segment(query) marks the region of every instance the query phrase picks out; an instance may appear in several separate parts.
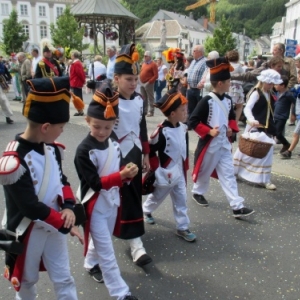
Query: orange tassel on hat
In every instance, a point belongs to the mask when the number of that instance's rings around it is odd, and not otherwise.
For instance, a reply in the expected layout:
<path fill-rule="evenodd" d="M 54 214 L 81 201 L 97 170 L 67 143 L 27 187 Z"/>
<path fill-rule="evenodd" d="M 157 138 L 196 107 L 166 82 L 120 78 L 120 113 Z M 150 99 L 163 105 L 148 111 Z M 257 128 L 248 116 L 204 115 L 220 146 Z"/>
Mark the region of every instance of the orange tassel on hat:
<path fill-rule="evenodd" d="M 76 96 L 75 94 L 71 92 L 73 102 L 74 106 L 77 109 L 75 110 L 82 111 L 84 109 L 85 105 L 83 101 L 82 101 L 80 97 Z"/>
<path fill-rule="evenodd" d="M 108 101 L 107 100 L 107 105 L 105 111 L 104 110 L 104 115 L 105 119 L 116 118 L 116 116 L 113 108 L 110 102 Z"/>
<path fill-rule="evenodd" d="M 134 62 L 138 62 L 139 60 L 139 54 L 135 48 L 134 51 L 131 56 L 131 58 Z"/>

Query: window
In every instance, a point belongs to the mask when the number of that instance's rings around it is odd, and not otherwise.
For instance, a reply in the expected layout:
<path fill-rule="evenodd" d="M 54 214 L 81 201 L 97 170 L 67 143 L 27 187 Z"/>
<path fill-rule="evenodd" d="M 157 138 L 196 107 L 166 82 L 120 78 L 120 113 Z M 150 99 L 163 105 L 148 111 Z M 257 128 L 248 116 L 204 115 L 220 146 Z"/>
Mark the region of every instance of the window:
<path fill-rule="evenodd" d="M 21 4 L 20 7 L 20 12 L 22 16 L 28 16 L 28 10 L 27 5 Z"/>
<path fill-rule="evenodd" d="M 63 7 L 58 7 L 56 8 L 57 16 L 58 18 L 61 14 L 62 16 L 63 11 Z"/>
<path fill-rule="evenodd" d="M 41 17 L 45 17 L 46 15 L 46 7 L 44 6 L 39 6 L 39 16 Z"/>
<path fill-rule="evenodd" d="M 9 15 L 9 9 L 8 4 L 1 4 L 1 14 L 3 15 L 7 15 L 5 16 Z"/>
<path fill-rule="evenodd" d="M 23 24 L 23 31 L 28 38 L 30 38 L 29 29 L 29 25 L 27 24 Z"/>
<path fill-rule="evenodd" d="M 40 37 L 42 38 L 46 38 L 47 36 L 47 26 L 43 24 L 41 24 L 40 27 Z"/>

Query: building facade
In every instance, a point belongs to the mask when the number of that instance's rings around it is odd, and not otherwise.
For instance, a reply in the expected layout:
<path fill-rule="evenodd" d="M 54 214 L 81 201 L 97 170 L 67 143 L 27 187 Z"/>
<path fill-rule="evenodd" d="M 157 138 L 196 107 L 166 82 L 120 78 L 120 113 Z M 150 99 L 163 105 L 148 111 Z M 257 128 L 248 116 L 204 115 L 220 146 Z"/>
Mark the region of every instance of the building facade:
<path fill-rule="evenodd" d="M 28 35 L 28 40 L 24 44 L 24 51 L 30 51 L 34 47 L 39 47 L 39 43 L 41 39 L 46 38 L 51 39 L 50 32 L 50 24 L 55 23 L 57 18 L 61 15 L 67 4 L 71 5 L 76 4 L 79 0 L 41 0 L 37 1 L 35 0 L 27 1 L 5 0 L 1 0 L 0 5 L 0 38 L 2 38 L 3 32 L 3 21 L 9 18 L 10 13 L 14 8 L 18 14 L 18 22 L 22 23 L 24 31 Z"/>

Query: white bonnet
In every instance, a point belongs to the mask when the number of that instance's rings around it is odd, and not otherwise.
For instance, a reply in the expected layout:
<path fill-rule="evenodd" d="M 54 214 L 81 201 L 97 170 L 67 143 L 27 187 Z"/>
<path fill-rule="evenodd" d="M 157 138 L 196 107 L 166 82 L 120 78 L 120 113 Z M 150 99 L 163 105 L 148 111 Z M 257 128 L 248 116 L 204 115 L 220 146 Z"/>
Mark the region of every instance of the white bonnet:
<path fill-rule="evenodd" d="M 261 82 L 267 83 L 280 84 L 283 82 L 281 78 L 281 75 L 276 71 L 272 69 L 268 69 L 263 71 L 262 71 L 258 77 L 257 75 L 257 79 Z"/>

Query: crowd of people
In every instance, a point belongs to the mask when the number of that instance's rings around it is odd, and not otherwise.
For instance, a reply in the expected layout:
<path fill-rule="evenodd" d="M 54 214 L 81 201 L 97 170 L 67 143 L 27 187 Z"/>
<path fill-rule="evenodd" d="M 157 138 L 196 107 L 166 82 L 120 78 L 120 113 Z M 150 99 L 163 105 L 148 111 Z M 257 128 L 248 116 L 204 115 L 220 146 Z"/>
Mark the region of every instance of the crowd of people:
<path fill-rule="evenodd" d="M 92 98 L 85 113 L 82 106 L 78 106 L 76 116 L 85 116 L 89 130 L 76 149 L 74 164 L 80 183 L 76 196 L 81 205 L 75 206 L 76 201 L 70 185 L 62 169 L 62 155 L 64 146 L 55 142 L 70 117 L 70 97 L 83 101 L 82 89 L 86 82 L 86 78 L 78 51 L 71 51 L 71 61 L 66 64 L 59 58 L 59 49 L 54 49 L 49 41 L 42 41 L 40 57 L 37 49 L 32 50 L 33 59 L 29 60 L 23 52 L 13 55 L 10 66 L 5 66 L 0 60 L 0 73 L 4 81 L 12 79 L 16 101 L 24 102 L 23 114 L 27 121 L 26 129 L 9 143 L 0 161 L 0 182 L 3 186 L 6 200 L 5 229 L 0 232 L 0 249 L 6 243 L 5 276 L 13 285 L 17 292 L 16 299 L 35 299 L 39 270 L 46 269 L 53 284 L 57 299 L 77 299 L 76 285 L 70 271 L 66 237 L 68 233 L 77 237 L 84 246 L 84 267 L 94 280 L 105 284 L 111 297 L 121 300 L 136 300 L 122 276 L 114 252 L 112 235 L 129 242 L 133 264 L 142 267 L 152 262 L 143 244 L 142 237 L 145 233 L 144 223 L 155 224 L 154 212 L 167 197 L 171 197 L 176 230 L 175 234 L 188 242 L 193 242 L 198 238 L 190 229 L 187 201 L 187 172 L 189 164 L 189 151 L 188 134 L 191 129 L 200 137 L 196 148 L 192 177 L 192 197 L 199 206 L 209 206 L 205 195 L 208 190 L 211 176 L 218 179 L 232 211 L 233 217 L 237 219 L 252 215 L 254 210 L 245 206 L 245 199 L 238 194 L 237 177 L 263 186 L 270 191 L 277 188 L 271 181 L 271 172 L 274 143 L 282 143 L 281 156 L 289 159 L 299 140 L 300 129 L 298 121 L 291 144 L 284 136 L 284 128 L 291 114 L 299 121 L 300 106 L 297 70 L 294 59 L 284 57 L 284 44 L 275 44 L 273 52 L 274 58 L 257 66 L 250 60 L 247 66 L 242 67 L 237 50 L 231 50 L 222 58 L 217 51 L 211 51 L 206 58 L 203 45 L 194 45 L 192 56 L 186 57 L 180 48 L 169 49 L 160 57 L 154 58 L 149 50 L 145 51 L 142 65 L 134 44 L 124 45 L 119 51 L 113 46 L 106 49 L 109 59 L 106 67 L 102 62 L 102 57 L 97 55 L 87 71 L 90 79 L 101 83 L 92 89 Z M 238 148 L 232 156 L 232 145 L 239 130 L 239 119 L 243 111 L 247 121 L 243 136 L 272 145 L 263 158 L 256 158 Z M 159 109 L 165 117 L 148 139 L 147 118 L 154 117 L 155 109 Z M 6 86 L 2 84 L 0 88 L 1 106 L 8 124 L 12 123 L 9 102 L 4 92 Z M 250 81 L 253 86 L 245 98 L 243 84 Z M 16 239 L 24 248 L 13 248 Z M 78 226 L 84 224 L 84 232 L 82 236 Z M 143 204 L 142 194 L 149 195 Z"/>

